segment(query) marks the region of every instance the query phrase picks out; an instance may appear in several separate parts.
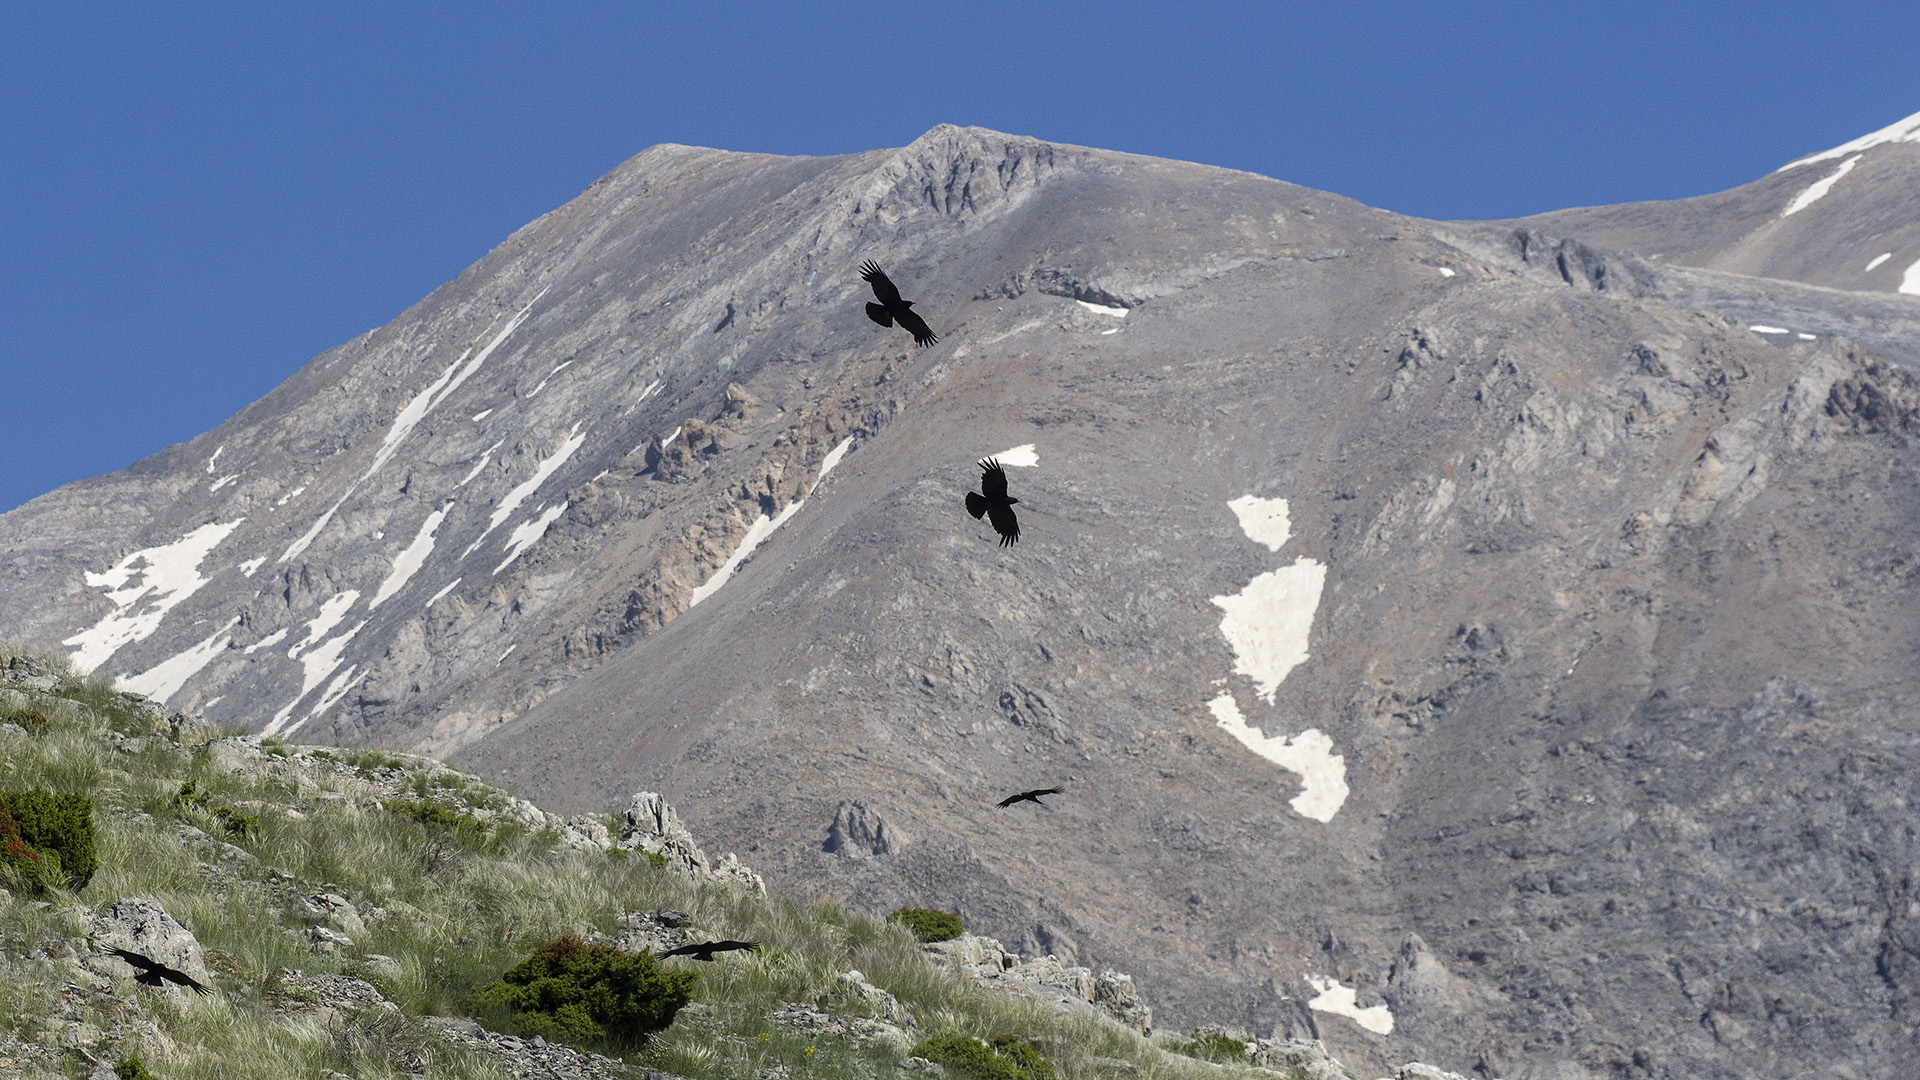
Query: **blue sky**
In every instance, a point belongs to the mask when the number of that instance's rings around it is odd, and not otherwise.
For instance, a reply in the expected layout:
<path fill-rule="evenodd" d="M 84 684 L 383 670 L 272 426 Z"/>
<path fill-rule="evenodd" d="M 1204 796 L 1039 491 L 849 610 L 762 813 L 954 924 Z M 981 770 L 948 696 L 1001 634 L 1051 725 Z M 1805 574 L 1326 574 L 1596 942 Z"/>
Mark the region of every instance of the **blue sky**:
<path fill-rule="evenodd" d="M 970 3 L 950 5 L 567 3 L 81 4 L 14 1 L 0 36 L 0 402 L 0 511 L 74 479 L 112 471 L 218 424 L 327 348 L 395 317 L 532 218 L 565 202 L 623 159 L 659 141 L 788 154 L 832 154 L 905 144 L 938 122 L 979 125 L 1052 140 L 1243 168 L 1429 218 L 1508 217 L 1573 205 L 1678 197 L 1721 190 L 1920 110 L 1920 4 L 1723 2 L 1507 3 Z"/>

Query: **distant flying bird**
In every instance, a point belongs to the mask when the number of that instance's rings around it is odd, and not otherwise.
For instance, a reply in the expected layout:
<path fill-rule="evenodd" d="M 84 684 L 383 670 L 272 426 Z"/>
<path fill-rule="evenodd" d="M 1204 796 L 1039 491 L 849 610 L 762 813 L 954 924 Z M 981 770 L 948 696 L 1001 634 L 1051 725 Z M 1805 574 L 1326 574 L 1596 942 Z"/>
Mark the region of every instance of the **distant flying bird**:
<path fill-rule="evenodd" d="M 759 943 L 749 941 L 723 940 L 710 942 L 690 944 L 659 954 L 661 959 L 674 956 L 688 956 L 696 960 L 712 962 L 715 952 L 736 951 L 743 950 L 750 951 L 758 948 Z"/>
<path fill-rule="evenodd" d="M 1021 500 L 1007 497 L 1008 483 L 1003 467 L 994 459 L 988 459 L 978 463 L 984 472 L 981 481 L 982 493 L 967 493 L 965 501 L 967 510 L 976 520 L 986 515 L 992 526 L 1001 537 L 1000 546 L 1010 546 L 1018 540 L 1020 531 L 1016 516 L 1011 507 Z"/>
<path fill-rule="evenodd" d="M 1059 787 L 1031 790 L 1007 797 L 997 804 L 997 808 L 1005 808 L 1017 802 L 1030 801 L 1037 805 L 1046 806 L 1040 800 L 1040 796 L 1061 793 L 1064 789 Z"/>
<path fill-rule="evenodd" d="M 118 948 L 109 951 L 140 970 L 134 979 L 142 985 L 161 987 L 170 982 L 190 988 L 203 995 L 212 993 L 209 988 L 184 973 L 142 955 Z"/>
<path fill-rule="evenodd" d="M 883 326 L 891 326 L 896 322 L 911 333 L 918 346 L 930 346 L 938 341 L 938 337 L 918 314 L 910 310 L 915 302 L 903 300 L 898 289 L 875 263 L 870 260 L 861 265 L 862 278 L 870 283 L 879 303 L 868 303 L 865 308 L 869 318 Z"/>

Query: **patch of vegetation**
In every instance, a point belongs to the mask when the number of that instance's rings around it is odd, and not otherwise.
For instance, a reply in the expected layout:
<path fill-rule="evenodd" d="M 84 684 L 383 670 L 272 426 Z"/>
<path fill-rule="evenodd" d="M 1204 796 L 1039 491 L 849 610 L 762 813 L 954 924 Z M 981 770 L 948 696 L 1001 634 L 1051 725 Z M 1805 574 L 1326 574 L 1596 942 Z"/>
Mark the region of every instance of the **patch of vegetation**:
<path fill-rule="evenodd" d="M 889 914 L 888 919 L 906 927 L 922 942 L 931 943 L 949 940 L 959 937 L 965 931 L 960 916 L 956 913 L 920 908 L 902 907 Z"/>
<path fill-rule="evenodd" d="M 120 1080 L 158 1080 L 144 1065 L 141 1059 L 136 1056 L 121 1060 L 114 1068 L 114 1075 Z"/>
<path fill-rule="evenodd" d="M 19 844 L 38 856 L 39 870 L 29 879 L 43 883 L 58 882 L 78 892 L 89 883 L 99 865 L 96 849 L 92 799 L 76 793 L 57 793 L 43 789 L 0 791 L 0 804 L 5 806 Z M 9 846 L 8 857 L 12 866 L 13 850 Z"/>
<path fill-rule="evenodd" d="M 261 822 L 257 814 L 238 811 L 231 807 L 214 803 L 206 792 L 200 789 L 195 781 L 189 780 L 183 784 L 173 799 L 173 806 L 184 809 L 203 809 L 219 821 L 230 836 L 239 837 L 252 837 L 260 834 Z"/>
<path fill-rule="evenodd" d="M 975 1037 L 955 1035 L 926 1040 L 912 1047 L 909 1053 L 946 1066 L 958 1080 L 1056 1080 L 1056 1074 L 1051 1064 L 1021 1038 L 1014 1035 L 1000 1035 L 990 1042 Z"/>
<path fill-rule="evenodd" d="M 18 725 L 31 734 L 37 736 L 45 734 L 50 724 L 48 717 L 40 710 L 29 708 L 20 708 L 0 715 L 0 722 L 10 722 Z"/>
<path fill-rule="evenodd" d="M 561 936 L 503 974 L 500 981 L 476 989 L 471 1000 L 480 1011 L 507 1009 L 505 1025 L 525 1035 L 540 1035 L 566 1042 L 631 1047 L 642 1046 L 651 1035 L 669 1026 L 681 1008 L 691 1000 L 697 977 L 694 973 L 662 970 L 650 953 L 628 953 L 611 945 L 588 945 L 573 936 Z"/>
<path fill-rule="evenodd" d="M 1180 1054 L 1202 1060 L 1219 1063 L 1243 1063 L 1249 1060 L 1246 1042 L 1222 1032 L 1206 1032 L 1191 1041 L 1174 1044 L 1169 1048 Z"/>

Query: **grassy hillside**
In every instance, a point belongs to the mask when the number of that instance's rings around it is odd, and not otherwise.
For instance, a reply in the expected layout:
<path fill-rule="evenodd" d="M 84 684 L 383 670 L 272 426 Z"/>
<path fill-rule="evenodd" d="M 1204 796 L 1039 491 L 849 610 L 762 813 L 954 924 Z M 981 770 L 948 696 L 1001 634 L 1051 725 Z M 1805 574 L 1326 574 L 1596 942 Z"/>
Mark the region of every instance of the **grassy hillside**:
<path fill-rule="evenodd" d="M 955 969 L 936 963 L 902 925 L 852 916 L 830 903 L 802 903 L 688 878 L 639 853 L 582 849 L 502 792 L 426 758 L 241 740 L 208 743 L 222 734 L 57 669 L 51 686 L 0 694 L 0 716 L 30 708 L 45 718 L 0 728 L 0 788 L 80 794 L 92 799 L 99 868 L 82 888 L 41 890 L 14 873 L 0 912 L 0 1075 L 96 1076 L 137 1055 L 155 1077 L 230 1080 L 313 1076 L 507 1078 L 514 1063 L 472 1040 L 453 1039 L 422 1017 L 476 1015 L 470 995 L 558 935 L 619 934 L 624 913 L 668 908 L 686 913 L 700 937 L 757 940 L 764 948 L 707 963 L 671 958 L 662 967 L 697 972 L 694 1003 L 641 1047 L 599 1046 L 601 1074 L 643 1076 L 649 1068 L 689 1077 L 886 1077 L 941 1074 L 910 1058 L 909 1046 L 945 1036 L 1018 1037 L 1062 1078 L 1218 1076 L 1223 1068 L 1176 1055 L 1100 1017 L 1064 1015 L 1036 1002 L 983 988 Z M 87 921 L 122 897 L 153 897 L 204 945 L 216 985 L 208 997 L 138 987 L 91 970 Z M 847 1022 L 875 1018 L 873 1002 L 848 993 L 841 974 L 855 969 L 898 1000 L 904 1040 L 827 1032 L 774 1018 L 790 1002 Z M 360 976 L 399 1009 L 318 1010 L 291 972 Z M 355 906 L 334 920 L 351 944 L 316 944 L 314 895 L 331 893 Z M 482 1022 L 511 1028 L 513 1016 L 481 1009 Z"/>

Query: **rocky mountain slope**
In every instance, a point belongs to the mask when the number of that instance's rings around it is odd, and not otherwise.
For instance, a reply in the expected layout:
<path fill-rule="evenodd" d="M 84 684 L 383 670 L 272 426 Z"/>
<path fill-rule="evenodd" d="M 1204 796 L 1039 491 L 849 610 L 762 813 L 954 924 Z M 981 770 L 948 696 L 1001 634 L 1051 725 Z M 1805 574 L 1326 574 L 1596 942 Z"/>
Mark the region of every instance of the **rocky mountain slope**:
<path fill-rule="evenodd" d="M 699 831 L 787 888 L 818 891 L 870 912 L 910 903 L 953 908 L 1022 951 L 1137 973 L 1163 1023 L 1224 1020 L 1278 1036 L 1316 1036 L 1363 1071 L 1414 1058 L 1487 1076 L 1738 1076 L 1799 1072 L 1831 1060 L 1871 1076 L 1913 1061 L 1920 935 L 1913 922 L 1916 675 L 1916 299 L 1668 265 L 1532 224 L 1427 223 L 1249 174 L 941 126 L 903 149 L 806 160 L 658 146 L 631 160 L 390 324 L 327 354 L 223 427 L 118 474 L 65 487 L 0 518 L 5 633 L 60 646 L 172 705 L 278 734 L 434 750 L 554 807 L 600 810 L 639 788 L 665 793 Z M 866 321 L 857 265 L 876 258 L 943 338 L 926 351 Z M 960 506 L 987 454 L 1008 464 L 1024 536 L 1007 550 Z M 1059 784 L 1047 807 L 993 808 L 1007 792 Z"/>
<path fill-rule="evenodd" d="M 1920 112 L 1867 135 L 1787 163 L 1768 176 L 1725 192 L 1686 199 L 1556 211 L 1519 221 L 1517 225 L 1578 237 L 1600 246 L 1630 250 L 1664 262 L 1843 289 L 1920 295 Z"/>

